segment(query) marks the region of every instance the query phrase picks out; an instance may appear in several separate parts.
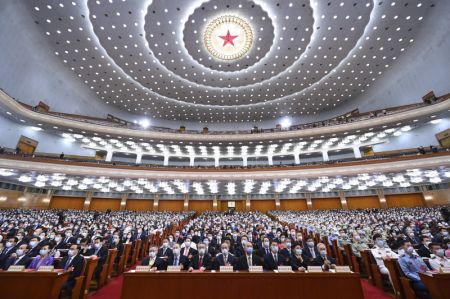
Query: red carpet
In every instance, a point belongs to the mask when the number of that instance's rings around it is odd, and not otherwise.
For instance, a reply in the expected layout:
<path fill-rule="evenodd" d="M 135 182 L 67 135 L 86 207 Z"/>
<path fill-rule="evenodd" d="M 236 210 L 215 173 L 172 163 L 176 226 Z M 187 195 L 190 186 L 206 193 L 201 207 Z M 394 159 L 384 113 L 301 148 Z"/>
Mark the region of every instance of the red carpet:
<path fill-rule="evenodd" d="M 89 299 L 120 299 L 123 279 L 122 275 L 112 280 L 109 284 L 98 291 L 89 296 Z M 362 279 L 361 283 L 363 290 L 364 295 L 364 299 L 393 299 L 393 296 L 390 296 L 379 289 L 372 285 L 367 281 Z"/>

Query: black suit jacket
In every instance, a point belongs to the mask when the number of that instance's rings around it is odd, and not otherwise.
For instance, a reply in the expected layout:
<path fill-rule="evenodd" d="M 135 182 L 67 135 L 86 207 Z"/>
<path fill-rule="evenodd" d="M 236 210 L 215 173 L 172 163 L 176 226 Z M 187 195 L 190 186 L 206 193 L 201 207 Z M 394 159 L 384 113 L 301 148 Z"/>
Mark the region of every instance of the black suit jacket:
<path fill-rule="evenodd" d="M 160 248 L 157 253 L 157 257 L 161 257 L 165 256 L 169 257 L 173 255 L 173 253 L 172 249 L 171 249 L 167 247 L 165 250 L 165 251 L 163 254 L 164 248 Z"/>
<path fill-rule="evenodd" d="M 153 263 L 152 268 L 155 267 L 158 269 L 156 270 L 164 270 L 168 268 L 166 267 L 165 266 L 165 262 L 160 257 L 156 257 L 154 264 Z M 142 260 L 141 266 L 148 266 L 150 261 L 150 257 L 148 256 Z"/>
<path fill-rule="evenodd" d="M 241 271 L 245 271 L 249 269 L 249 266 L 260 266 L 262 265 L 260 257 L 254 253 L 252 253 L 252 265 L 248 265 L 247 255 L 243 255 L 239 257 L 237 262 L 235 265 L 234 269 L 237 270 Z"/>
<path fill-rule="evenodd" d="M 220 266 L 225 266 L 224 258 L 222 253 L 221 253 L 217 255 L 215 261 L 213 265 L 213 269 L 215 270 L 219 270 L 220 268 Z M 228 253 L 227 262 L 229 264 L 232 266 L 234 266 L 237 260 L 232 254 Z"/>
<path fill-rule="evenodd" d="M 108 255 L 108 249 L 104 246 L 102 246 L 99 250 L 97 254 L 99 260 L 98 262 L 98 266 L 96 267 L 102 266 L 106 262 Z M 93 247 L 88 251 L 89 252 L 85 255 L 89 256 L 94 255 L 97 248 Z"/>
<path fill-rule="evenodd" d="M 212 268 L 212 258 L 209 254 L 205 254 L 203 257 L 202 266 L 203 267 L 207 270 L 211 270 Z M 199 267 L 199 261 L 200 257 L 198 254 L 193 256 L 189 264 L 189 268 L 191 267 L 196 270 L 197 270 L 201 267 Z"/>
<path fill-rule="evenodd" d="M 67 268 L 73 267 L 73 271 L 69 273 L 68 283 L 75 283 L 74 279 L 79 276 L 83 275 L 83 271 L 85 262 L 84 258 L 79 254 L 75 255 Z M 69 258 L 67 255 L 59 264 L 58 268 L 63 269 L 64 269 Z"/>
<path fill-rule="evenodd" d="M 293 255 L 292 251 L 286 248 L 284 248 L 280 250 L 279 253 L 280 254 L 284 256 L 288 263 L 290 263 L 290 261 Z"/>
<path fill-rule="evenodd" d="M 314 258 L 314 265 L 319 266 L 323 266 L 325 261 L 325 259 L 319 254 L 316 258 L 315 260 Z M 336 262 L 335 258 L 331 257 L 327 255 L 326 258 L 328 260 L 332 263 L 330 264 L 336 264 Z"/>
<path fill-rule="evenodd" d="M 189 260 L 186 256 L 180 255 L 179 258 L 179 263 L 180 267 L 182 265 L 184 270 L 186 270 L 188 268 L 189 264 Z M 173 254 L 172 256 L 170 256 L 164 266 L 164 269 L 162 270 L 167 270 L 167 266 L 173 266 L 174 264 L 174 262 L 175 258 Z"/>
<path fill-rule="evenodd" d="M 297 258 L 295 255 L 293 255 L 290 261 L 292 269 L 295 271 L 296 271 L 301 267 L 307 269 L 307 265 L 306 260 L 302 255 L 302 259 Z"/>
<path fill-rule="evenodd" d="M 421 257 L 425 257 L 430 258 L 430 254 L 431 254 L 430 250 L 426 248 L 424 244 L 421 244 L 417 250 L 417 252 Z"/>
<path fill-rule="evenodd" d="M 197 250 L 196 250 L 191 247 L 192 248 L 189 248 L 188 256 L 192 256 L 198 253 Z M 181 248 L 181 250 L 180 255 L 184 255 L 185 249 L 186 248 Z"/>
<path fill-rule="evenodd" d="M 15 265 L 25 266 L 26 269 L 30 263 L 32 260 L 33 259 L 26 255 L 22 257 Z M 8 270 L 8 268 L 16 262 L 17 258 L 15 258 L 11 257 L 7 259 L 3 268 L 4 270 Z"/>
<path fill-rule="evenodd" d="M 263 268 L 266 270 L 273 270 L 278 269 L 278 266 L 285 265 L 286 265 L 286 260 L 284 256 L 284 255 L 278 253 L 277 256 L 277 261 L 276 263 L 273 256 L 272 253 L 270 254 L 265 255 L 264 260 Z"/>
<path fill-rule="evenodd" d="M 307 245 L 303 250 L 303 255 L 305 258 L 307 263 L 313 263 L 315 259 L 312 255 L 312 254 L 309 247 Z M 316 247 L 314 245 L 313 249 L 315 253 L 316 257 L 320 256 L 320 254 Z"/>
<path fill-rule="evenodd" d="M 0 268 L 3 268 L 6 262 L 9 258 L 12 253 L 15 253 L 16 249 L 16 246 L 15 246 L 8 248 L 4 248 L 2 252 L 0 254 Z"/>
<path fill-rule="evenodd" d="M 39 245 L 35 246 L 34 248 L 30 249 L 28 253 L 27 252 L 27 256 L 31 257 L 35 257 L 40 254 L 39 253 L 39 252 L 41 248 Z"/>

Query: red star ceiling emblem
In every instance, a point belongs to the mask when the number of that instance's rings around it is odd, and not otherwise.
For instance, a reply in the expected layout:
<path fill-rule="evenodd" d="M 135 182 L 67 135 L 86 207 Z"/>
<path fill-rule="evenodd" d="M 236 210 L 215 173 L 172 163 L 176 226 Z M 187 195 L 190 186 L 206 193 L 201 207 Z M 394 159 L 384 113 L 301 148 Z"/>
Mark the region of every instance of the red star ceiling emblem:
<path fill-rule="evenodd" d="M 224 40 L 223 47 L 227 45 L 229 42 L 233 47 L 234 45 L 234 44 L 233 40 L 238 37 L 238 35 L 234 36 L 231 35 L 229 30 L 228 30 L 226 35 L 224 36 L 218 36 Z"/>

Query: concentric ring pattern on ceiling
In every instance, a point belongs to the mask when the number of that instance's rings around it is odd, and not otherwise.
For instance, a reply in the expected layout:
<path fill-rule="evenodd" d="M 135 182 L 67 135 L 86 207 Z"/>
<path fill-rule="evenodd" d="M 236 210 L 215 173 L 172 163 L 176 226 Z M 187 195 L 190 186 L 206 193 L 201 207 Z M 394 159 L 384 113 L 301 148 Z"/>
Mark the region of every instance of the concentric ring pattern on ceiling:
<path fill-rule="evenodd" d="M 251 122 L 288 115 L 314 114 L 334 107 L 359 95 L 401 55 L 413 41 L 423 19 L 433 3 L 416 1 L 347 1 L 299 1 L 225 0 L 215 1 L 189 0 L 110 0 L 62 1 L 47 0 L 43 1 L 29 1 L 35 21 L 42 29 L 54 48 L 55 54 L 106 103 L 119 106 L 130 112 L 162 119 L 210 122 Z M 220 16 L 235 16 L 248 22 L 253 34 L 252 45 L 244 55 L 233 60 L 224 61 L 210 55 L 203 40 L 207 25 Z M 223 31 L 223 38 L 233 39 L 233 32 L 229 31 L 229 37 Z"/>

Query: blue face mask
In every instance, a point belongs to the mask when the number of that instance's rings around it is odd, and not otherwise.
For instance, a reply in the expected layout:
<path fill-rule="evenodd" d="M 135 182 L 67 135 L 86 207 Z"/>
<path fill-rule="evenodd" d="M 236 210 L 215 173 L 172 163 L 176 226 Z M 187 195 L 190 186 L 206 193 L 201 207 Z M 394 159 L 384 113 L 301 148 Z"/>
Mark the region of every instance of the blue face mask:
<path fill-rule="evenodd" d="M 247 247 L 247 252 L 248 254 L 252 254 L 253 252 L 253 248 L 249 247 L 248 249 Z"/>

